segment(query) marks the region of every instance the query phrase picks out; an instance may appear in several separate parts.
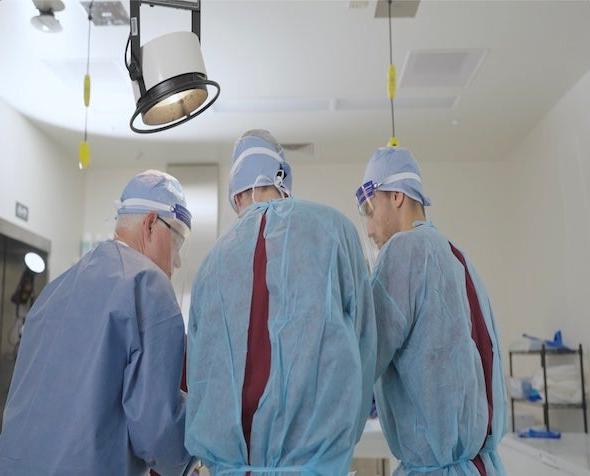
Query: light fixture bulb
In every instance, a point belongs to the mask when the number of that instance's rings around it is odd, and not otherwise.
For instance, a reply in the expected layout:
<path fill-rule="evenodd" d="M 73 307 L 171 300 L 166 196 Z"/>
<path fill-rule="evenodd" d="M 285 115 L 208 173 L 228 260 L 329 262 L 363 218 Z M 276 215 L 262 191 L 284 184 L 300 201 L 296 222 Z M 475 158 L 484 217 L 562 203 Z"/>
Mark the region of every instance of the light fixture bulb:
<path fill-rule="evenodd" d="M 142 115 L 143 122 L 147 125 L 159 125 L 172 122 L 189 115 L 196 110 L 207 100 L 208 94 L 206 88 L 202 89 L 192 89 L 174 94 L 164 99 L 155 105 Z"/>
<path fill-rule="evenodd" d="M 46 267 L 44 259 L 38 254 L 34 252 L 30 252 L 25 255 L 24 260 L 26 265 L 28 269 L 37 274 L 44 272 Z"/>
<path fill-rule="evenodd" d="M 58 19 L 54 15 L 53 13 L 42 13 L 38 15 L 31 18 L 31 23 L 36 29 L 45 33 L 58 33 L 62 31 L 62 27 Z"/>

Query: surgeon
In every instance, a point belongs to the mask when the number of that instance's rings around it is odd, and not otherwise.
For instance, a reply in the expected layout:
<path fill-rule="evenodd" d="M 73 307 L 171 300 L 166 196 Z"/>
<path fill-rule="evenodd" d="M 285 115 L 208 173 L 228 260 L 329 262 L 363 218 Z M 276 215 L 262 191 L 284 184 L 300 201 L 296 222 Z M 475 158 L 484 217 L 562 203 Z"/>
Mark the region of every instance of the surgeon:
<path fill-rule="evenodd" d="M 354 446 L 360 436 L 370 409 L 375 364 L 376 334 L 370 281 L 359 238 L 351 222 L 333 209 L 292 198 L 293 175 L 281 147 L 268 131 L 254 130 L 246 132 L 236 143 L 229 179 L 229 200 L 238 217 L 233 227 L 219 239 L 201 267 L 193 288 L 188 335 L 188 389 L 186 446 L 190 453 L 202 459 L 214 476 L 223 475 L 342 476 L 348 473 Z"/>
<path fill-rule="evenodd" d="M 121 197 L 114 240 L 102 242 L 63 274 L 46 286 L 28 315 L 5 410 L 0 445 L 0 474 L 14 476 L 48 475 L 62 476 L 145 475 L 151 467 L 164 476 L 181 475 L 191 459 L 184 447 L 185 403 L 179 388 L 183 363 L 184 341 L 183 319 L 169 278 L 179 263 L 180 249 L 191 228 L 191 217 L 179 182 L 168 174 L 151 170 L 136 175 L 124 189 Z"/>
<path fill-rule="evenodd" d="M 378 413 L 391 451 L 402 463 L 394 474 L 417 476 L 426 474 L 434 476 L 477 475 L 495 476 L 505 474 L 497 449 L 505 430 L 506 402 L 498 333 L 487 293 L 471 261 L 426 219 L 424 209 L 431 204 L 423 189 L 422 178 L 416 162 L 407 149 L 386 147 L 377 150 L 368 162 L 362 186 L 355 192 L 359 208 L 366 217 L 368 234 L 380 250 L 372 278 L 378 334 L 377 381 L 375 388 Z"/>

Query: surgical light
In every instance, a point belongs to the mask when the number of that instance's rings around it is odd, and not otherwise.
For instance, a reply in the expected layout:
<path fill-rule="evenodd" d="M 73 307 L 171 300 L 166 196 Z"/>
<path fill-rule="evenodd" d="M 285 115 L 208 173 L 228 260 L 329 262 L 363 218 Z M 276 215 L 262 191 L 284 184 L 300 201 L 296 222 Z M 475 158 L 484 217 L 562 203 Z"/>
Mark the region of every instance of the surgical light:
<path fill-rule="evenodd" d="M 190 120 L 203 112 L 211 106 L 219 96 L 220 88 L 218 83 L 208 79 L 200 44 L 200 1 L 164 0 L 130 0 L 130 35 L 127 47 L 131 46 L 130 60 L 127 66 L 132 82 L 136 105 L 136 109 L 130 120 L 130 128 L 137 133 L 153 133 L 169 129 Z M 142 4 L 190 10 L 192 17 L 192 27 L 190 32 L 173 32 L 156 38 L 141 46 L 140 39 L 140 9 Z M 136 119 L 140 116 L 145 127 L 136 124 Z M 216 89 L 212 97 L 209 93 L 208 86 Z M 127 49 L 124 57 L 127 64 Z"/>

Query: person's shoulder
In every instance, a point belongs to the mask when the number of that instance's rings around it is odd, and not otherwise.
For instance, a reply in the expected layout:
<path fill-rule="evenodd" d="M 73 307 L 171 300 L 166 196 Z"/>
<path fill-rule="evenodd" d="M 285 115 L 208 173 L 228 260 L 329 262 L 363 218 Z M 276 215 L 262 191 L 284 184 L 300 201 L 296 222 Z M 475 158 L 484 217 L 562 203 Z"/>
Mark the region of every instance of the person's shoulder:
<path fill-rule="evenodd" d="M 137 293 L 149 294 L 165 300 L 170 301 L 174 296 L 172 285 L 170 280 L 163 270 L 145 255 L 123 243 L 116 241 L 108 241 L 101 244 L 95 251 L 94 259 L 102 259 L 105 271 L 121 282 L 120 285 L 130 284 L 135 288 Z"/>
<path fill-rule="evenodd" d="M 166 321 L 181 315 L 181 311 L 171 282 L 164 272 L 156 266 L 154 267 L 147 267 L 138 271 L 134 278 L 134 284 L 135 290 L 134 295 L 137 312 L 137 318 L 141 329 L 145 329 Z"/>
<path fill-rule="evenodd" d="M 385 256 L 395 258 L 400 257 L 421 256 L 431 253 L 433 242 L 437 239 L 433 232 L 433 228 L 427 225 L 423 225 L 407 231 L 398 232 L 385 243 L 381 253 Z"/>
<path fill-rule="evenodd" d="M 102 243 L 99 247 L 102 247 L 101 251 L 97 246 L 95 258 L 105 259 L 105 263 L 109 258 L 112 262 L 111 273 L 118 267 L 121 271 L 121 279 L 125 280 L 136 281 L 143 276 L 147 276 L 151 279 L 157 282 L 159 281 L 165 283 L 170 281 L 164 272 L 153 261 L 143 254 L 131 247 L 121 242 L 115 240 L 111 240 Z"/>
<path fill-rule="evenodd" d="M 347 228 L 354 228 L 353 222 L 341 212 L 332 207 L 326 205 L 304 200 L 294 199 L 294 205 L 299 213 L 306 218 L 312 220 L 316 219 L 318 222 L 332 226 L 341 226 Z"/>

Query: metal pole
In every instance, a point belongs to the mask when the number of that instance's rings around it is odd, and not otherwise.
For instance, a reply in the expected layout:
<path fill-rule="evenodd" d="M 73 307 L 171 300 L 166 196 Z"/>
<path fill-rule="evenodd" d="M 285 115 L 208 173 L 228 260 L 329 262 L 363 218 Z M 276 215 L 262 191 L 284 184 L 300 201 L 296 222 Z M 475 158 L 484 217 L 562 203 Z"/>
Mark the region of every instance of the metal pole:
<path fill-rule="evenodd" d="M 192 23 L 192 32 L 196 34 L 199 39 L 199 43 L 200 42 L 201 36 L 201 14 L 200 9 L 198 10 L 193 10 L 192 13 L 192 19 L 191 17 Z"/>
<path fill-rule="evenodd" d="M 541 352 L 541 361 L 543 369 L 544 385 L 545 398 L 544 407 L 544 419 L 546 430 L 549 431 L 549 410 L 548 391 L 547 386 L 546 363 L 546 358 L 545 345 L 543 344 Z"/>
<path fill-rule="evenodd" d="M 585 379 L 584 372 L 583 357 L 583 353 L 582 344 L 579 344 L 579 348 L 578 353 L 579 351 L 580 365 L 581 379 L 582 401 L 582 405 L 584 420 L 584 430 L 587 435 L 588 433 L 587 410 L 586 394 L 585 389 Z"/>
<path fill-rule="evenodd" d="M 513 434 L 515 431 L 515 424 L 514 403 L 514 399 L 511 395 L 511 409 L 512 429 Z M 511 350 L 509 353 L 509 363 L 510 377 L 513 377 L 513 354 Z"/>
<path fill-rule="evenodd" d="M 141 63 L 141 48 L 140 25 L 140 11 L 141 3 L 137 0 L 130 0 L 130 35 L 131 51 L 130 64 L 129 64 L 131 79 L 134 81 L 139 81 L 141 77 L 142 66 Z"/>
<path fill-rule="evenodd" d="M 152 6 L 157 6 L 173 8 L 187 10 L 200 10 L 200 1 L 176 0 L 132 0 L 132 1 L 137 1 L 137 3 L 146 4 Z"/>

